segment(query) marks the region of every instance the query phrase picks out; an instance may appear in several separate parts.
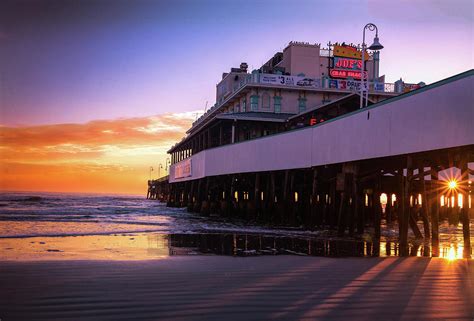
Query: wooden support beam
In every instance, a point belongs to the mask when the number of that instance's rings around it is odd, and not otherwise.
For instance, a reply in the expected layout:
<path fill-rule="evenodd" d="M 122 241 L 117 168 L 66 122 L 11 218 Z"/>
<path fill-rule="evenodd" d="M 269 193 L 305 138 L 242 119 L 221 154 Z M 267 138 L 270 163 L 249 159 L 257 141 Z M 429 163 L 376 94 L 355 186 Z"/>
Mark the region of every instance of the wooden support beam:
<path fill-rule="evenodd" d="M 426 239 L 430 239 L 431 235 L 430 230 L 430 224 L 428 216 L 428 208 L 429 210 L 428 204 L 426 187 L 425 176 L 431 173 L 428 171 L 426 172 L 429 173 L 420 177 L 421 185 L 421 195 L 422 200 L 420 208 L 420 212 L 423 220 L 424 234 L 424 235 Z M 424 166 L 420 166 L 419 169 L 419 173 L 422 173 L 424 170 Z"/>
<path fill-rule="evenodd" d="M 414 205 L 415 201 L 413 198 L 413 204 L 410 204 L 411 188 L 411 186 L 413 182 L 413 167 L 411 166 L 407 166 L 407 176 L 406 180 L 407 188 L 407 205 L 406 209 L 408 217 L 408 223 L 410 227 L 414 233 L 416 238 L 419 239 L 423 238 L 423 236 L 417 225 L 417 221 L 415 217 L 414 209 Z"/>
<path fill-rule="evenodd" d="M 459 193 L 463 194 L 462 196 L 461 220 L 463 227 L 463 235 L 464 243 L 463 258 L 471 258 L 470 228 L 470 221 L 468 209 L 468 200 L 467 202 L 469 188 L 468 184 L 469 178 L 469 173 L 467 159 L 464 155 L 459 162 L 459 167 L 461 171 L 461 177 L 459 189 Z"/>
<path fill-rule="evenodd" d="M 417 224 L 417 221 L 414 214 L 416 214 L 410 209 L 409 221 L 409 225 L 412 230 L 414 233 L 416 239 L 422 239 L 423 237 L 423 235 L 420 230 Z"/>
<path fill-rule="evenodd" d="M 318 226 L 322 223 L 320 219 L 320 202 L 318 199 L 318 172 L 317 168 L 314 168 L 313 171 L 312 190 L 310 204 L 311 208 L 310 214 L 311 216 L 310 220 L 310 224 L 311 230 L 315 225 L 319 225 Z"/>
<path fill-rule="evenodd" d="M 381 184 L 382 174 L 379 169 L 379 175 L 376 177 L 374 187 L 374 205 L 373 203 L 374 209 L 374 233 L 375 239 L 379 241 L 381 236 L 381 223 L 382 209 L 380 200 L 381 192 Z"/>
<path fill-rule="evenodd" d="M 283 200 L 285 200 L 285 202 L 288 198 L 288 190 L 289 174 L 289 170 L 285 170 L 284 177 L 283 186 L 282 191 L 283 189 Z"/>
<path fill-rule="evenodd" d="M 353 183 L 354 185 L 353 189 L 354 205 L 354 213 L 357 224 L 357 234 L 359 234 L 360 235 L 364 233 L 365 222 L 364 213 L 364 203 L 362 191 L 360 184 L 359 176 L 355 174 Z"/>
<path fill-rule="evenodd" d="M 343 190 L 340 194 L 340 199 L 338 213 L 338 223 L 337 221 L 338 227 L 338 236 L 342 237 L 344 235 L 346 227 L 346 220 L 345 216 L 346 208 L 346 204 L 347 193 Z"/>
<path fill-rule="evenodd" d="M 401 198 L 399 221 L 400 226 L 399 233 L 399 242 L 400 250 L 399 252 L 401 256 L 408 256 L 408 239 L 409 205 L 409 180 L 403 176 L 403 168 L 400 172 L 402 174 L 400 177 L 401 188 L 402 194 L 401 192 L 402 200 Z M 407 156 L 406 162 L 407 164 L 407 172 L 412 172 L 412 160 L 410 156 Z"/>
<path fill-rule="evenodd" d="M 431 222 L 432 244 L 432 256 L 435 257 L 439 256 L 439 221 L 440 199 L 440 186 L 439 181 L 438 172 L 435 167 L 431 167 L 431 191 L 430 196 L 432 200 L 431 207 L 430 206 L 431 212 Z"/>
<path fill-rule="evenodd" d="M 275 173 L 273 170 L 270 175 L 270 186 L 269 205 L 270 209 L 274 209 L 276 194 L 275 177 Z M 274 213 L 272 213 L 273 220 L 275 218 Z"/>

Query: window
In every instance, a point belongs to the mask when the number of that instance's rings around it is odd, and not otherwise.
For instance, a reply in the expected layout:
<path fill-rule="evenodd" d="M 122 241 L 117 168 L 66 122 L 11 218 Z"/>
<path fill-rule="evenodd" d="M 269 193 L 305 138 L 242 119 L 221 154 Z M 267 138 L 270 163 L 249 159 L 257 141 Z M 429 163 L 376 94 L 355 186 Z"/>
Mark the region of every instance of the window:
<path fill-rule="evenodd" d="M 242 101 L 242 107 L 241 111 L 244 112 L 246 112 L 246 100 L 245 97 Z"/>
<path fill-rule="evenodd" d="M 271 101 L 270 94 L 269 96 L 268 92 L 264 92 L 262 95 L 262 109 L 270 109 Z"/>
<path fill-rule="evenodd" d="M 239 108 L 240 110 L 239 105 L 240 104 L 236 104 L 234 107 L 234 112 L 237 113 L 240 111 Z"/>
<path fill-rule="evenodd" d="M 253 95 L 249 98 L 251 98 L 250 101 L 251 107 L 250 105 L 251 111 L 258 111 L 258 104 L 259 96 L 257 95 Z"/>
<path fill-rule="evenodd" d="M 299 111 L 300 113 L 305 111 L 306 109 L 306 100 L 308 99 L 304 98 L 300 98 L 298 99 L 298 103 Z"/>
<path fill-rule="evenodd" d="M 275 113 L 281 113 L 281 105 L 282 97 L 280 96 L 274 96 L 274 109 Z"/>

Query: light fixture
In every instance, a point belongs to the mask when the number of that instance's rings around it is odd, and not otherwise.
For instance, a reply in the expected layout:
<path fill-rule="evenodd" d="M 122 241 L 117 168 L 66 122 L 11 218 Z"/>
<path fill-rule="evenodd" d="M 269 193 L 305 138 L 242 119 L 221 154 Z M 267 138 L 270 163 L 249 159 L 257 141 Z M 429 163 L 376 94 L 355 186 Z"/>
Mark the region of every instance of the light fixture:
<path fill-rule="evenodd" d="M 368 47 L 368 49 L 373 50 L 380 50 L 384 48 L 384 47 L 381 43 L 380 45 L 379 39 L 377 34 L 374 39 L 374 41 L 372 45 Z"/>

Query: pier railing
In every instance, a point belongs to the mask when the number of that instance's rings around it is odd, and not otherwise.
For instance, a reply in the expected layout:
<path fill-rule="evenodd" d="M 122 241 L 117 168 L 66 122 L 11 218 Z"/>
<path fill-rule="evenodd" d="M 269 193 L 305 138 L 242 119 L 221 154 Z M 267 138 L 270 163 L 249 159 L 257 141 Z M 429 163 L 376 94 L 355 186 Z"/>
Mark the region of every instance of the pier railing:
<path fill-rule="evenodd" d="M 217 102 L 192 124 L 192 128 L 200 124 L 218 109 L 227 103 L 233 97 L 235 93 L 239 91 L 246 85 L 264 85 L 288 88 L 311 89 L 330 91 L 332 90 L 337 91 L 356 92 L 360 91 L 361 82 L 357 80 L 348 80 L 332 79 L 328 77 L 318 78 L 314 78 L 301 76 L 255 73 L 240 77 L 240 82 L 235 83 L 231 91 L 228 92 Z M 400 81 L 396 83 L 389 83 L 369 82 L 368 89 L 370 93 L 401 93 L 417 89 L 421 86 L 417 84 L 407 84 Z"/>

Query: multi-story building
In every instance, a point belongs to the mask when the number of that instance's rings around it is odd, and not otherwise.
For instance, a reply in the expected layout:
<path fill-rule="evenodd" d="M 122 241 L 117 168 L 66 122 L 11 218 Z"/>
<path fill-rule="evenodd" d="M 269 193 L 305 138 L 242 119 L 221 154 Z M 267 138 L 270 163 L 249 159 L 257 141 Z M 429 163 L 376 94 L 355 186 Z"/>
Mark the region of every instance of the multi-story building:
<path fill-rule="evenodd" d="M 172 164 L 187 158 L 203 150 L 227 144 L 239 142 L 318 123 L 351 111 L 358 107 L 362 61 L 362 52 L 352 45 L 340 44 L 329 44 L 328 48 L 321 48 L 319 44 L 313 44 L 297 42 L 291 42 L 282 52 L 278 52 L 256 71 L 248 72 L 247 63 L 242 63 L 239 68 L 231 68 L 230 72 L 224 73 L 216 89 L 216 103 L 192 124 L 183 140 L 169 150 Z M 383 100 L 420 86 L 404 84 L 401 80 L 394 84 L 388 84 L 384 82 L 385 77 L 379 75 L 379 52 L 366 53 L 365 76 L 369 83 L 368 104 L 376 103 Z"/>

